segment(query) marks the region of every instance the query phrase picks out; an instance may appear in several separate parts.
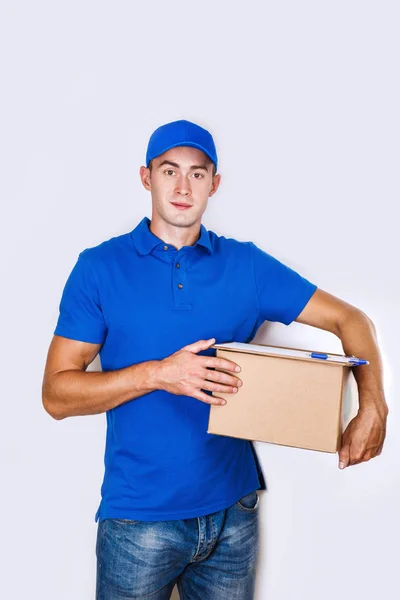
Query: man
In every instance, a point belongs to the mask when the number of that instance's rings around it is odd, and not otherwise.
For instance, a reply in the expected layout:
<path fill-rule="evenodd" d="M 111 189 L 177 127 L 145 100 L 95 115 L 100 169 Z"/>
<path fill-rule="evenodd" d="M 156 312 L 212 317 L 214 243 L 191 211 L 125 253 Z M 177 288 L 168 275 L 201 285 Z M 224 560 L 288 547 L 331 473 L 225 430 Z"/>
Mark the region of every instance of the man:
<path fill-rule="evenodd" d="M 265 489 L 262 473 L 250 441 L 206 433 L 210 404 L 224 405 L 217 393 L 235 393 L 242 383 L 236 363 L 215 357 L 214 343 L 230 341 L 250 342 L 265 319 L 290 324 L 293 320 L 327 330 L 340 337 L 345 353 L 365 357 L 370 365 L 355 368 L 361 408 L 344 433 L 339 458 L 341 468 L 368 460 L 382 452 L 388 411 L 382 386 L 382 366 L 373 323 L 362 311 L 324 291 L 252 243 L 217 235 L 200 224 L 209 199 L 220 185 L 216 148 L 211 133 L 194 123 L 182 120 L 165 124 L 154 131 L 147 147 L 146 166 L 140 168 L 141 181 L 152 197 L 152 219 L 144 218 L 132 231 L 81 252 L 64 288 L 58 322 L 50 345 L 43 383 L 43 406 L 55 419 L 106 412 L 107 428 L 102 498 L 98 510 L 96 599 L 139 598 L 168 599 L 176 582 L 182 599 L 247 599 L 253 598 L 258 541 L 258 489 Z M 84 372 L 99 352 L 104 372 Z"/>

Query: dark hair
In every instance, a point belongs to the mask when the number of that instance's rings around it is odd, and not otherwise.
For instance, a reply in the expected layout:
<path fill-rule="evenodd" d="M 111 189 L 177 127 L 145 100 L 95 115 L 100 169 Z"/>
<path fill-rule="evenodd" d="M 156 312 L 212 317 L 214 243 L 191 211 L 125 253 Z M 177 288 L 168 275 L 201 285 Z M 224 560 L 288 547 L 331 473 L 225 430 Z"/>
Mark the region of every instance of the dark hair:
<path fill-rule="evenodd" d="M 216 173 L 216 169 L 215 164 L 213 161 L 209 160 L 206 160 L 207 164 L 211 163 L 212 165 L 212 177 L 214 177 Z M 154 159 L 150 160 L 148 167 L 150 171 L 150 175 L 151 175 L 152 169 L 152 164 L 153 160 Z"/>

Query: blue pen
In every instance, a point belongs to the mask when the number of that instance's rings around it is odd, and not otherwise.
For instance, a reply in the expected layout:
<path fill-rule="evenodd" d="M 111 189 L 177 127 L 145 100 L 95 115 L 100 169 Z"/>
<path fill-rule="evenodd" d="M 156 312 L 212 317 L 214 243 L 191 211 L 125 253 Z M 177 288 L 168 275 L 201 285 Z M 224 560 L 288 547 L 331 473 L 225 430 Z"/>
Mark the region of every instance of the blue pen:
<path fill-rule="evenodd" d="M 311 352 L 307 354 L 312 358 L 320 359 L 325 360 L 329 359 L 336 362 L 342 362 L 344 358 L 345 359 L 347 358 L 348 359 L 348 363 L 352 366 L 357 366 L 367 364 L 369 364 L 369 362 L 363 359 L 359 359 L 355 357 L 337 357 L 331 356 L 326 353 Z"/>
<path fill-rule="evenodd" d="M 260 345 L 237 342 L 226 342 L 228 343 L 214 344 L 214 348 L 225 348 L 254 353 L 259 353 L 272 356 L 281 356 L 289 358 L 296 358 L 300 359 L 309 358 L 320 360 L 324 360 L 331 363 L 333 362 L 343 365 L 349 366 L 368 365 L 369 361 L 352 356 L 336 355 L 320 352 L 313 352 L 291 348 L 277 347 L 266 345 Z"/>
<path fill-rule="evenodd" d="M 350 359 L 349 361 L 352 366 L 356 366 L 365 364 L 369 364 L 368 361 L 367 361 L 363 359 L 359 359 L 353 358 L 355 359 Z"/>

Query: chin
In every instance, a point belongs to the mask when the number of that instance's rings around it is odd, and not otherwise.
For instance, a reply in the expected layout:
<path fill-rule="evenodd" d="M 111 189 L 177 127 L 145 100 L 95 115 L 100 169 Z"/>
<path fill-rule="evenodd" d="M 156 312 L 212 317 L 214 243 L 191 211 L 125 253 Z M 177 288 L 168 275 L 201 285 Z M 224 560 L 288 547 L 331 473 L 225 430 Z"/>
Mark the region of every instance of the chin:
<path fill-rule="evenodd" d="M 176 219 L 174 223 L 171 223 L 177 227 L 191 227 L 197 223 L 198 221 L 198 219 L 192 220 L 194 219 L 186 219 L 180 218 L 182 219 Z"/>
<path fill-rule="evenodd" d="M 201 214 L 193 213 L 191 208 L 189 211 L 178 211 L 171 205 L 167 206 L 169 207 L 165 207 L 161 210 L 157 210 L 158 216 L 161 220 L 170 225 L 178 227 L 193 227 L 197 223 L 201 223 Z"/>

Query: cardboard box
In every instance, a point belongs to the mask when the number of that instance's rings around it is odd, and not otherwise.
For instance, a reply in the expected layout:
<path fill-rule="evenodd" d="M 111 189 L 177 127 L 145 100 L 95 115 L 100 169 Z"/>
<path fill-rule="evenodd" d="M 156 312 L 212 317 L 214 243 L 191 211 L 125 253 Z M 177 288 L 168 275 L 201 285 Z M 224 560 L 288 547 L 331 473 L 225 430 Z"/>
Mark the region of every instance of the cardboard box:
<path fill-rule="evenodd" d="M 312 351 L 283 347 L 232 342 L 225 344 L 215 344 L 217 357 L 225 358 L 239 364 L 242 370 L 237 376 L 244 382 L 236 394 L 212 393 L 227 400 L 224 406 L 210 405 L 208 433 L 316 450 L 334 453 L 340 448 L 342 431 L 348 422 L 357 412 L 353 397 L 349 394 L 349 377 L 353 364 L 343 355 L 329 353 L 325 359 L 311 357 Z"/>

